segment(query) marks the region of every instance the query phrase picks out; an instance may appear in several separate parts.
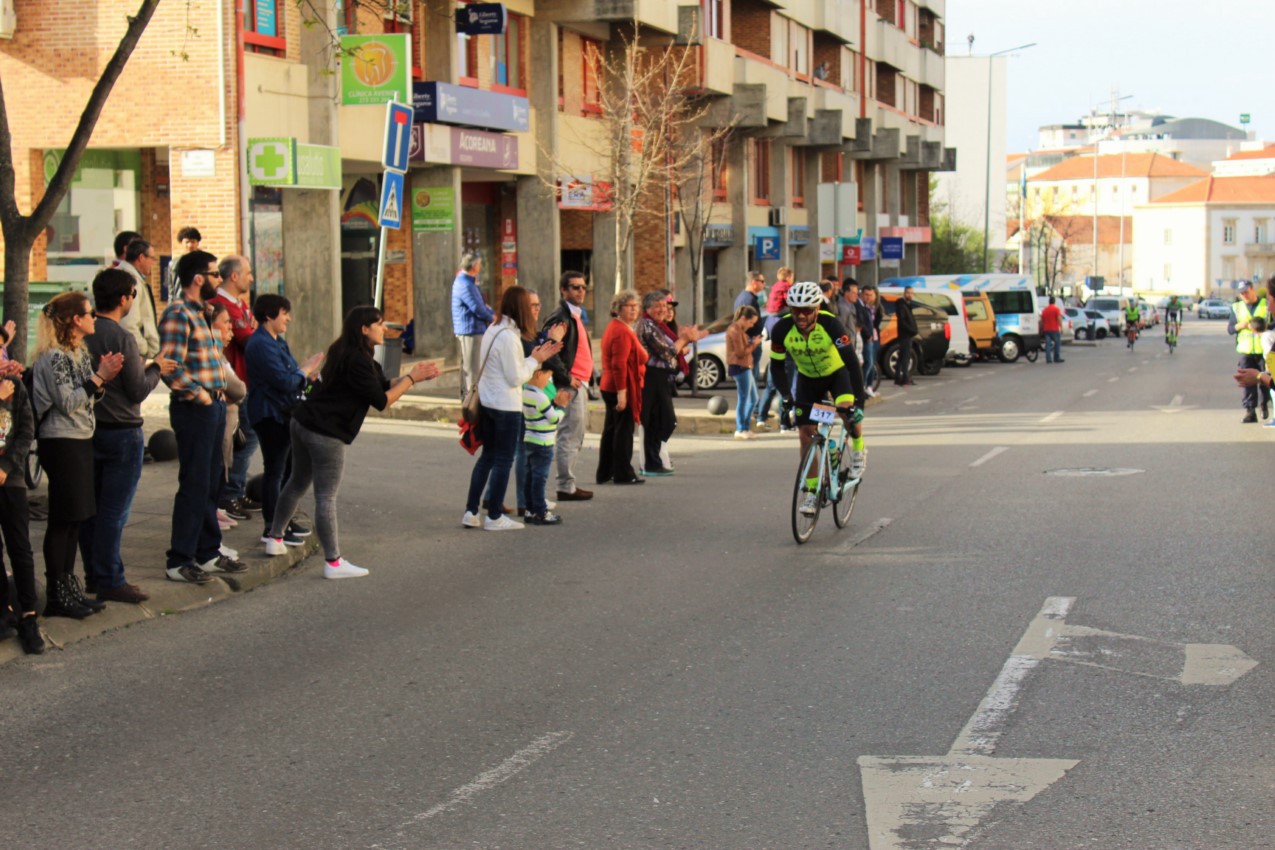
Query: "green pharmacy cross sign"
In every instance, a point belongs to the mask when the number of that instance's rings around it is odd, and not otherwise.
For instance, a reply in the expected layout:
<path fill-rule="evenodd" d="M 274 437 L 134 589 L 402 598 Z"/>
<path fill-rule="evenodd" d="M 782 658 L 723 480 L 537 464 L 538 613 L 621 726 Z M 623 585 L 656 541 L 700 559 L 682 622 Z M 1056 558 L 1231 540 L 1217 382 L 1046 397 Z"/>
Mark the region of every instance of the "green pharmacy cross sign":
<path fill-rule="evenodd" d="M 292 137 L 250 138 L 248 144 L 247 167 L 250 185 L 336 189 L 341 189 L 341 169 L 340 148 L 329 146 L 300 144 Z"/>

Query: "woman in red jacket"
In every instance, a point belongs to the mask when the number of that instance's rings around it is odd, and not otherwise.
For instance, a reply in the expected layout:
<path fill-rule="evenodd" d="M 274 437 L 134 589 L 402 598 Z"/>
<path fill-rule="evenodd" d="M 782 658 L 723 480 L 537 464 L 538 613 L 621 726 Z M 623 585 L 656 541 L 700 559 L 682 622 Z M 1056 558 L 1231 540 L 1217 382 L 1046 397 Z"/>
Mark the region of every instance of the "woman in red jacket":
<path fill-rule="evenodd" d="M 601 343 L 602 357 L 601 393 L 606 407 L 606 413 L 599 453 L 599 464 L 596 476 L 597 483 L 642 484 L 645 480 L 638 476 L 631 463 L 635 426 L 640 420 L 645 367 L 648 357 L 633 328 L 640 316 L 640 296 L 635 290 L 625 289 L 616 294 L 611 303 L 612 320 L 604 332 Z"/>

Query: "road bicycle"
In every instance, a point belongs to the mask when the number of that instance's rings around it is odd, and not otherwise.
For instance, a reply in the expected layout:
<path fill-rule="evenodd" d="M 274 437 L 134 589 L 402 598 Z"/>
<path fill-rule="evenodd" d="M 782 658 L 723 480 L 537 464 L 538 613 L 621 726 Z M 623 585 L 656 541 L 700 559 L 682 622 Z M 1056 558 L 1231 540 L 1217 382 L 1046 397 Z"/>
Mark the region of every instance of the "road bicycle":
<path fill-rule="evenodd" d="M 792 531 L 797 544 L 803 544 L 811 538 L 822 508 L 831 505 L 836 528 L 847 526 L 862 480 L 850 478 L 851 449 L 849 433 L 844 421 L 832 405 L 814 404 L 809 418 L 819 426 L 802 459 L 795 483 L 792 504 Z M 807 496 L 812 492 L 817 494 L 813 512 L 808 514 L 803 512 Z"/>
<path fill-rule="evenodd" d="M 1180 322 L 1175 320 L 1170 320 L 1166 322 L 1166 330 L 1165 341 L 1168 346 L 1170 355 L 1172 355 L 1178 343 L 1178 338 L 1180 327 Z"/>
<path fill-rule="evenodd" d="M 1138 328 L 1136 323 L 1130 322 L 1126 327 L 1127 347 L 1132 352 L 1139 333 Z"/>

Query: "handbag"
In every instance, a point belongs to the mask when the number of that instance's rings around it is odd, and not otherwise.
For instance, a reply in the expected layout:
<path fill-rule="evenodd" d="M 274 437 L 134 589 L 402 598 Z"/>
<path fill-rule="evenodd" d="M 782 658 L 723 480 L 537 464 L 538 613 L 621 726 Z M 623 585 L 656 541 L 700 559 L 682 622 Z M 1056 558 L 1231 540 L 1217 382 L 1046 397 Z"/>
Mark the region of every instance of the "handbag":
<path fill-rule="evenodd" d="M 478 423 L 480 416 L 480 402 L 478 386 L 487 362 L 495 346 L 496 337 L 510 329 L 503 328 L 493 337 L 493 341 L 486 354 L 474 379 L 473 383 L 466 391 L 462 399 L 461 408 L 462 420 L 472 426 Z"/>

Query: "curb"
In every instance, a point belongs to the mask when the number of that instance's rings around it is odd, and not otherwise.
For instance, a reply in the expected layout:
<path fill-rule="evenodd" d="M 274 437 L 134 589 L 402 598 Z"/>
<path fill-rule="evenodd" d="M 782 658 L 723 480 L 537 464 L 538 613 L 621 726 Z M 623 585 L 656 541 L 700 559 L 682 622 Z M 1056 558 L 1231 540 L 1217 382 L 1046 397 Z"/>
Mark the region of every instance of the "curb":
<path fill-rule="evenodd" d="M 213 581 L 201 586 L 169 581 L 145 581 L 143 589 L 151 596 L 148 601 L 137 605 L 109 603 L 105 609 L 83 620 L 56 617 L 39 619 L 47 648 L 63 649 L 73 643 L 142 622 L 195 610 L 226 600 L 272 581 L 297 568 L 318 549 L 317 537 L 311 535 L 300 547 L 290 547 L 285 555 L 272 557 L 260 553 L 250 554 L 241 553 L 240 559 L 248 566 L 244 572 L 233 576 L 217 574 Z M 0 642 L 0 665 L 27 657 L 15 639 Z"/>

